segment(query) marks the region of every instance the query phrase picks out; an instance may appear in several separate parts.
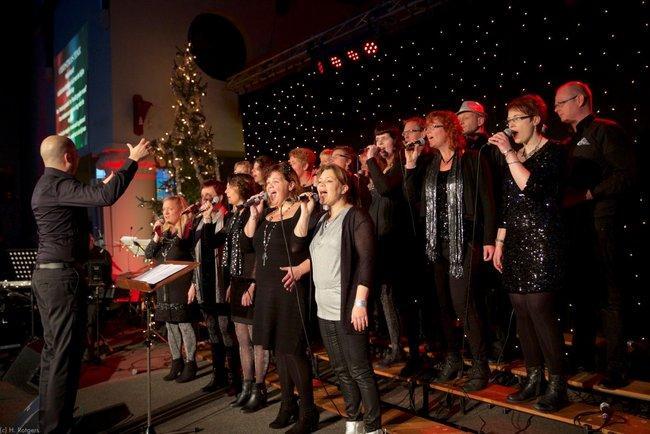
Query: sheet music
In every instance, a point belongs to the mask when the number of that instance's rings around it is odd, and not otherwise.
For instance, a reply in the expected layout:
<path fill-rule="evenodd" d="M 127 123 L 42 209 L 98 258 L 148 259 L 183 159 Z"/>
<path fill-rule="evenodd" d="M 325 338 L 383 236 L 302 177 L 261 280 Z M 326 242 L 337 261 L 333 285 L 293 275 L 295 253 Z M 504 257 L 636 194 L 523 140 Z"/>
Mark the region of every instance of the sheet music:
<path fill-rule="evenodd" d="M 135 280 L 145 282 L 151 285 L 155 285 L 166 278 L 187 267 L 187 265 L 175 264 L 161 264 L 148 271 L 132 279 Z"/>

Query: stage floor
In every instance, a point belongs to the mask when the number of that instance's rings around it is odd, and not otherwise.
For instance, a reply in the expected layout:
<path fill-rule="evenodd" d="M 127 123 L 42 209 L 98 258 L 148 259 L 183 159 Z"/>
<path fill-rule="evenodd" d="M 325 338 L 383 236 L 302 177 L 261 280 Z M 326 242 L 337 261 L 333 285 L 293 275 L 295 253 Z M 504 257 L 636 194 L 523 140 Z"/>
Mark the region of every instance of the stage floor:
<path fill-rule="evenodd" d="M 115 352 L 105 357 L 100 366 L 84 365 L 75 416 L 79 417 L 85 432 L 99 432 L 113 426 L 143 419 L 146 414 L 146 350 L 141 341 L 140 330 L 132 329 L 113 336 L 111 343 Z M 199 360 L 199 378 L 189 383 L 164 382 L 162 378 L 168 371 L 169 356 L 166 344 L 158 340 L 154 343 L 152 362 L 152 409 L 170 408 L 186 406 L 187 410 L 170 420 L 155 425 L 158 432 L 198 429 L 206 433 L 237 433 L 248 434 L 274 431 L 268 428 L 268 423 L 274 419 L 279 409 L 279 390 L 271 388 L 269 406 L 252 415 L 244 414 L 228 405 L 234 399 L 217 393 L 209 397 L 200 393 L 200 388 L 209 381 L 209 360 Z M 448 408 L 441 404 L 433 407 L 430 416 L 453 423 L 457 428 L 477 432 L 482 429 L 486 433 L 514 433 L 530 424 L 525 433 L 580 433 L 580 428 L 537 417 L 529 419 L 527 415 L 515 412 L 505 413 L 502 409 L 471 401 L 468 406 L 468 410 L 464 415 L 456 403 Z M 0 388 L 0 427 L 9 426 L 15 419 L 17 414 L 30 400 L 33 396 L 6 385 Z M 409 392 L 402 382 L 380 378 L 379 383 L 383 401 L 401 407 L 406 414 L 409 407 Z M 321 422 L 319 432 L 345 432 L 345 422 L 336 413 L 321 409 Z M 397 433 L 430 433 L 443 431 L 411 429 L 406 424 L 391 431 Z M 421 388 L 417 388 L 413 397 L 417 406 L 421 401 Z M 444 399 L 442 394 L 432 395 L 432 401 L 442 403 Z M 332 373 L 323 365 L 324 379 Z M 330 394 L 336 393 L 336 387 L 330 384 L 328 388 Z M 199 350 L 199 357 L 209 352 Z"/>

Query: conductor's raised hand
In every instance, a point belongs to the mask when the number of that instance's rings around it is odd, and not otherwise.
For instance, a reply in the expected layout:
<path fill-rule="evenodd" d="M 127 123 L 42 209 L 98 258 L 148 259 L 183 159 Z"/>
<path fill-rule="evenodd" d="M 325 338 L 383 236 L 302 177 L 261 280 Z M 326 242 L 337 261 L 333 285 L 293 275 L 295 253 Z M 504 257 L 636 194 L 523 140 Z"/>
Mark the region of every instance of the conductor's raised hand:
<path fill-rule="evenodd" d="M 151 146 L 150 141 L 146 140 L 147 139 L 142 138 L 138 144 L 134 146 L 127 142 L 127 146 L 129 149 L 129 158 L 137 162 L 144 158 L 148 156 L 151 151 Z"/>

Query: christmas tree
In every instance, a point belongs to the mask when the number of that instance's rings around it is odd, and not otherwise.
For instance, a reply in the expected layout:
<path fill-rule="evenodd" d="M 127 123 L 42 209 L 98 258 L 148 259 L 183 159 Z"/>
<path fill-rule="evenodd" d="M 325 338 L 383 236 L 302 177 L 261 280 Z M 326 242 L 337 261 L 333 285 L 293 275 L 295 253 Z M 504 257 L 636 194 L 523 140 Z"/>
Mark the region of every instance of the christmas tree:
<path fill-rule="evenodd" d="M 213 135 L 211 127 L 205 125 L 206 119 L 202 111 L 202 98 L 206 93 L 207 85 L 198 71 L 194 56 L 191 51 L 191 46 L 189 42 L 184 50 L 178 49 L 174 59 L 174 65 L 170 84 L 176 101 L 172 107 L 175 111 L 175 117 L 173 129 L 158 140 L 156 148 L 156 162 L 159 167 L 167 169 L 170 174 L 170 179 L 165 188 L 172 194 L 184 195 L 190 203 L 197 201 L 200 195 L 200 186 L 205 180 L 212 179 L 220 180 L 219 163 L 213 144 Z"/>

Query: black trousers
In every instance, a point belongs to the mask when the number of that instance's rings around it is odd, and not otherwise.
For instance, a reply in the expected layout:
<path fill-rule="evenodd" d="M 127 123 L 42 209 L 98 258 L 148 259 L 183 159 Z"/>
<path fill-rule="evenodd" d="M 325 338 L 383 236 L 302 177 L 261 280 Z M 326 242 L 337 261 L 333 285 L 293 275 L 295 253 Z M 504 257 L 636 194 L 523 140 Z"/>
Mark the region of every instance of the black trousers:
<path fill-rule="evenodd" d="M 477 295 L 473 288 L 476 282 L 475 275 L 482 256 L 478 249 L 473 249 L 475 254 L 471 255 L 471 246 L 466 246 L 463 258 L 463 273 L 458 279 L 449 274 L 449 248 L 447 243 L 442 243 L 440 259 L 434 265 L 434 273 L 442 326 L 446 341 L 447 351 L 456 352 L 460 351 L 461 341 L 454 336 L 454 323 L 457 318 L 463 324 L 467 307 L 467 323 L 464 331 L 467 337 L 473 358 L 482 360 L 487 358 L 483 326 L 476 303 Z M 470 283 L 470 273 L 472 274 Z"/>
<path fill-rule="evenodd" d="M 378 387 L 375 380 L 373 369 L 370 363 L 368 338 L 367 334 L 348 334 L 341 322 L 319 319 L 319 325 L 322 338 L 330 359 L 331 365 L 337 377 L 346 407 L 346 412 L 350 421 L 358 421 L 362 419 L 362 414 L 360 410 L 360 405 L 363 401 L 364 411 L 363 417 L 366 432 L 371 432 L 381 428 L 381 417 Z"/>
<path fill-rule="evenodd" d="M 623 329 L 623 318 L 624 292 L 620 262 L 623 254 L 621 246 L 622 232 L 621 225 L 615 217 L 593 218 L 584 211 L 570 222 L 573 235 L 571 244 L 573 264 L 570 268 L 569 284 L 574 291 L 574 302 L 576 306 L 576 316 L 574 342 L 574 351 L 577 357 L 592 362 L 596 352 L 595 342 L 599 316 L 602 320 L 602 327 L 606 341 L 607 370 L 625 369 L 625 343 Z"/>
<path fill-rule="evenodd" d="M 83 276 L 73 267 L 63 269 L 35 269 L 32 279 L 34 291 L 43 327 L 44 346 L 41 357 L 39 393 L 40 402 L 39 425 L 40 433 L 65 433 L 71 430 L 73 419 L 73 414 L 79 382 L 86 326 L 87 303 L 87 289 Z"/>

